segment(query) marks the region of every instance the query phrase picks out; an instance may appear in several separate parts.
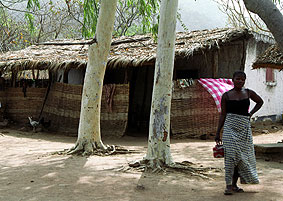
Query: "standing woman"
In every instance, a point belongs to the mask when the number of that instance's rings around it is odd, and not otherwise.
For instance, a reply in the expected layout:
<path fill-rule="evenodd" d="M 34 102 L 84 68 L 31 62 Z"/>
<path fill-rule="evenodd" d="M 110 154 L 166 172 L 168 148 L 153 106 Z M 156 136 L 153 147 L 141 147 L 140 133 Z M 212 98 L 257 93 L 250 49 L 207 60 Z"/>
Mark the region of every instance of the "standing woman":
<path fill-rule="evenodd" d="M 221 101 L 221 112 L 215 140 L 217 144 L 222 143 L 223 140 L 224 152 L 225 174 L 226 188 L 224 194 L 227 195 L 231 195 L 235 192 L 245 192 L 240 188 L 236 185 L 239 177 L 242 184 L 258 184 L 259 182 L 256 167 L 256 162 L 250 122 L 251 116 L 261 108 L 263 104 L 263 99 L 252 90 L 244 88 L 246 78 L 246 74 L 242 71 L 236 71 L 233 75 L 234 88 L 223 94 Z M 250 99 L 257 103 L 249 113 Z M 220 133 L 223 126 L 224 126 L 222 139 L 221 140 Z"/>

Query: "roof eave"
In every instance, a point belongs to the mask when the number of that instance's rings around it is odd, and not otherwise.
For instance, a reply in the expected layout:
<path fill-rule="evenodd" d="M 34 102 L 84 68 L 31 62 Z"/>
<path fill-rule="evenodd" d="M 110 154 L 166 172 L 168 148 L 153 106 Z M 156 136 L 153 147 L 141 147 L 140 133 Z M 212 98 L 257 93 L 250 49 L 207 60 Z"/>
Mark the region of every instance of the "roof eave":
<path fill-rule="evenodd" d="M 264 63 L 254 63 L 252 67 L 253 67 L 253 69 L 267 68 L 278 69 L 280 70 L 283 69 L 283 64 L 278 64 Z"/>

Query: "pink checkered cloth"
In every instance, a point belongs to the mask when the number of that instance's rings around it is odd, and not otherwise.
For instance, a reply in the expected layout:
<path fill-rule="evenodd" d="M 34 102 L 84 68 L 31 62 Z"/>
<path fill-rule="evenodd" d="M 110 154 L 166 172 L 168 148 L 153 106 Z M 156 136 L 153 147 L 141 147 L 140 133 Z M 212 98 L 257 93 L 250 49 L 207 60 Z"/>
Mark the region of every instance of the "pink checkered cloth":
<path fill-rule="evenodd" d="M 233 84 L 232 79 L 218 78 L 220 79 L 204 78 L 200 78 L 198 81 L 212 96 L 216 104 L 218 111 L 221 112 L 221 100 L 222 94 L 229 90 L 233 88 Z"/>

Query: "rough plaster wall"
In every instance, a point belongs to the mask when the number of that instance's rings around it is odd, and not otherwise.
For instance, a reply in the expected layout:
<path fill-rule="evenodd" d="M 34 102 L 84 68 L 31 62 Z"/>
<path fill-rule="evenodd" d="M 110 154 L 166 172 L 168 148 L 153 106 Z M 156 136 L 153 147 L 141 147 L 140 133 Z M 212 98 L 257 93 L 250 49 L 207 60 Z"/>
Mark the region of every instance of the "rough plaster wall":
<path fill-rule="evenodd" d="M 81 85 L 83 84 L 84 76 L 84 71 L 82 70 L 75 69 L 71 69 L 68 74 L 68 83 L 71 84 L 77 85 Z"/>
<path fill-rule="evenodd" d="M 257 54 L 259 54 L 267 48 L 268 44 L 258 43 L 254 40 L 250 40 L 247 47 L 247 55 L 246 60 L 245 71 L 247 75 L 246 87 L 252 89 L 262 97 L 264 101 L 264 106 L 254 115 L 260 117 L 264 116 L 277 115 L 277 118 L 281 118 L 281 114 L 283 113 L 283 106 L 282 102 L 283 98 L 283 72 L 279 72 L 278 70 L 274 70 L 275 80 L 278 84 L 274 87 L 266 85 L 265 79 L 266 73 L 266 68 L 252 70 L 252 64 L 256 58 Z M 255 105 L 251 100 L 251 109 Z"/>

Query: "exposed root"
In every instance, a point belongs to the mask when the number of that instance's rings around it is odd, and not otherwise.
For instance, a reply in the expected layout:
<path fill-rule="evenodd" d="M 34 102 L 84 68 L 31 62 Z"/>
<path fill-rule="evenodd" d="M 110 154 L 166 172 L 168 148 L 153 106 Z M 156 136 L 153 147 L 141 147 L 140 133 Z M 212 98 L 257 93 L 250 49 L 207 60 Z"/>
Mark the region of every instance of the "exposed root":
<path fill-rule="evenodd" d="M 159 173 L 166 172 L 165 169 L 161 168 L 163 167 L 157 166 L 156 168 L 152 170 L 152 173 Z M 147 171 L 148 171 L 148 170 L 147 169 Z"/>
<path fill-rule="evenodd" d="M 81 145 L 76 144 L 75 146 L 69 149 L 66 149 L 62 151 L 53 152 L 52 155 L 71 155 L 88 156 L 92 155 L 105 156 L 121 154 L 122 154 L 140 153 L 134 150 L 130 150 L 117 145 L 110 145 L 112 146 L 107 145 L 106 148 L 107 149 L 96 148 L 90 149 L 90 147 L 85 147 Z"/>
<path fill-rule="evenodd" d="M 192 167 L 193 163 L 186 161 L 184 161 L 180 163 L 175 163 L 168 165 L 163 164 L 159 163 L 153 163 L 153 161 L 146 160 L 142 159 L 144 160 L 136 161 L 132 162 L 128 164 L 129 166 L 128 168 L 122 167 L 124 168 L 120 168 L 120 171 L 124 171 L 135 170 L 144 172 L 157 173 L 164 173 L 166 174 L 172 172 L 179 172 L 191 175 L 191 176 L 195 176 L 199 177 L 203 179 L 212 179 L 205 173 L 213 169 L 218 169 L 216 168 L 202 168 Z"/>
<path fill-rule="evenodd" d="M 66 151 L 66 154 L 77 154 L 83 151 L 83 147 L 82 143 L 76 143 L 75 146 Z"/>
<path fill-rule="evenodd" d="M 193 176 L 197 176 L 202 178 L 205 179 L 211 179 L 205 175 L 204 172 L 207 171 L 205 168 L 200 168 L 190 167 L 185 164 L 181 163 L 175 163 L 169 166 L 167 167 L 176 171 L 187 173 L 188 172 Z"/>

